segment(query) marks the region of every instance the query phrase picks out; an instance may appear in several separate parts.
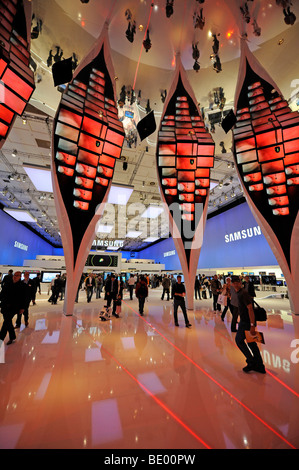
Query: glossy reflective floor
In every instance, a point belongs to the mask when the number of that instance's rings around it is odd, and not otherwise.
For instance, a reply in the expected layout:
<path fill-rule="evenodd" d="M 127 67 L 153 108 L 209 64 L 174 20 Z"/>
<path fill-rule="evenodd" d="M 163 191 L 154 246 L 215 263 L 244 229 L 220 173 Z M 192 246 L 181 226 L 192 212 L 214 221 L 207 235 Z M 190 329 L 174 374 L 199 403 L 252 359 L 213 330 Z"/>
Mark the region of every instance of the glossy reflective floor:
<path fill-rule="evenodd" d="M 104 300 L 94 298 L 88 305 L 83 291 L 72 317 L 62 315 L 62 303 L 51 306 L 43 294 L 38 298 L 36 306 L 30 306 L 30 327 L 17 330 L 17 339 L 14 344 L 4 347 L 4 363 L 0 365 L 0 447 L 8 449 L 193 449 L 286 449 L 299 448 L 299 316 L 291 316 L 288 299 L 262 299 L 259 303 L 268 309 L 268 321 L 258 327 L 265 335 L 265 344 L 260 347 L 267 371 L 266 375 L 255 373 L 245 374 L 242 370 L 246 362 L 234 342 L 235 333 L 230 332 L 231 313 L 221 322 L 220 314 L 213 314 L 211 299 L 195 301 L 195 310 L 188 313 L 192 328 L 185 328 L 183 318 L 179 312 L 180 328 L 175 328 L 173 320 L 172 301 L 160 300 L 161 289 L 150 290 L 144 317 L 139 316 L 136 299 L 130 301 L 126 292 L 122 308 L 121 318 L 105 322 L 99 320 L 98 315 Z"/>

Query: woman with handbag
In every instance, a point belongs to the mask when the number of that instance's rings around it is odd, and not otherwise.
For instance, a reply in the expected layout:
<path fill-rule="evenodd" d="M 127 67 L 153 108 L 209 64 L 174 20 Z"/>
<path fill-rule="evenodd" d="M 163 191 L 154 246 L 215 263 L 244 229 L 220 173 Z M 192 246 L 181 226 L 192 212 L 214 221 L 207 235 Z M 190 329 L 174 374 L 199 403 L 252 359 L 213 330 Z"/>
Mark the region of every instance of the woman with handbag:
<path fill-rule="evenodd" d="M 232 278 L 228 277 L 226 278 L 226 282 L 223 287 L 222 292 L 222 296 L 223 294 L 226 298 L 226 304 L 222 313 L 221 318 L 223 322 L 225 317 L 225 316 L 229 307 L 231 314 L 233 314 L 233 310 L 231 304 L 231 279 Z"/>

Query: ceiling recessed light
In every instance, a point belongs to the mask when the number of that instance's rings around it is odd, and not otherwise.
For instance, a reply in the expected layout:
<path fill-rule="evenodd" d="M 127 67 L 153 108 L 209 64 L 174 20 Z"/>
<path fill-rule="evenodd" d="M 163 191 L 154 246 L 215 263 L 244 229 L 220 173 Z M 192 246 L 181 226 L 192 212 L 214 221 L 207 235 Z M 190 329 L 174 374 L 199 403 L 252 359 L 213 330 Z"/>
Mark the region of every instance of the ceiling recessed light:
<path fill-rule="evenodd" d="M 36 222 L 36 219 L 27 211 L 17 209 L 13 209 L 5 208 L 3 210 L 12 217 L 21 222 Z"/>
<path fill-rule="evenodd" d="M 143 233 L 140 231 L 128 231 L 127 235 L 126 233 L 126 238 L 137 238 Z"/>
<path fill-rule="evenodd" d="M 29 165 L 31 166 L 24 166 L 24 169 L 31 180 L 35 187 L 38 191 L 47 192 L 53 192 L 51 170 L 44 167 L 37 166 L 33 166 Z"/>
<path fill-rule="evenodd" d="M 159 206 L 150 206 L 142 213 L 141 217 L 144 218 L 148 218 L 152 219 L 157 218 L 162 212 L 163 214 L 163 208 Z"/>

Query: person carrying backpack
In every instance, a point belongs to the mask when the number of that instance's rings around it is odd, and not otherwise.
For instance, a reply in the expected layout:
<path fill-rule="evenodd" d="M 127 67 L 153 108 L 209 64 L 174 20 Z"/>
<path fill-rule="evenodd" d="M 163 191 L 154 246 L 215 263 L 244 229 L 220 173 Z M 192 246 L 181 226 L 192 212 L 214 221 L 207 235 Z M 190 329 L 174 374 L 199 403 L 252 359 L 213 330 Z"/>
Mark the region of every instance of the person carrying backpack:
<path fill-rule="evenodd" d="M 148 288 L 146 280 L 144 277 L 145 276 L 140 276 L 140 277 L 136 285 L 136 289 L 135 293 L 137 298 L 138 298 L 139 304 L 139 312 L 142 317 L 144 313 L 144 305 L 146 297 L 148 297 Z"/>

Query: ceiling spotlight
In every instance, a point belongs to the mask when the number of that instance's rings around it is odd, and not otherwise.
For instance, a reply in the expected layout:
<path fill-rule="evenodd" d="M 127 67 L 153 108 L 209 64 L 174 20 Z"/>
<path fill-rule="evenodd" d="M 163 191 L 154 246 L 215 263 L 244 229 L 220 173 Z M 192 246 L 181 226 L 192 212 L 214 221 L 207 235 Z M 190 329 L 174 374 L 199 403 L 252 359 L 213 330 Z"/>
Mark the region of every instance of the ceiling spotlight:
<path fill-rule="evenodd" d="M 11 155 L 13 155 L 11 156 L 15 158 L 17 155 L 17 150 L 13 150 Z"/>
<path fill-rule="evenodd" d="M 6 187 L 2 190 L 2 193 L 5 197 L 8 191 L 8 188 Z"/>
<path fill-rule="evenodd" d="M 219 183 L 219 184 L 220 189 L 223 185 L 223 182 L 221 180 Z"/>
<path fill-rule="evenodd" d="M 14 175 L 9 175 L 8 178 L 11 182 L 12 181 L 14 180 Z"/>
<path fill-rule="evenodd" d="M 25 124 L 26 126 L 27 122 L 26 118 L 23 118 L 22 120 L 24 126 Z"/>

